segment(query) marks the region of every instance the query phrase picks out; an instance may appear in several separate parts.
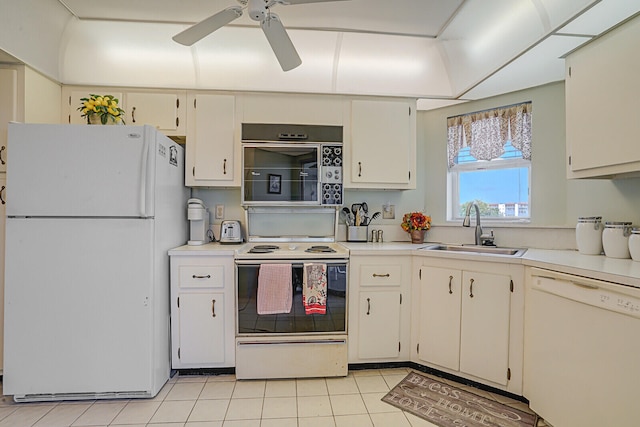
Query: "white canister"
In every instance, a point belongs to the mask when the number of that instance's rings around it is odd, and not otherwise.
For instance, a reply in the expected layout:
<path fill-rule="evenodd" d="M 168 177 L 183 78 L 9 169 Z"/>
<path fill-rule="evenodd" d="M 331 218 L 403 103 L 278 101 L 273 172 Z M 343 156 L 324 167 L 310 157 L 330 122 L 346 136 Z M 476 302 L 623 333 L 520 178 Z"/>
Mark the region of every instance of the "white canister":
<path fill-rule="evenodd" d="M 606 222 L 602 236 L 603 249 L 607 257 L 626 259 L 630 258 L 629 246 L 628 242 L 632 227 L 632 222 Z"/>
<path fill-rule="evenodd" d="M 632 233 L 629 237 L 629 250 L 631 257 L 634 261 L 640 261 L 640 228 L 633 228 Z"/>
<path fill-rule="evenodd" d="M 576 227 L 576 242 L 578 251 L 582 254 L 589 255 L 597 255 L 601 254 L 603 250 L 602 241 L 602 217 L 599 216 L 595 217 L 579 217 Z"/>

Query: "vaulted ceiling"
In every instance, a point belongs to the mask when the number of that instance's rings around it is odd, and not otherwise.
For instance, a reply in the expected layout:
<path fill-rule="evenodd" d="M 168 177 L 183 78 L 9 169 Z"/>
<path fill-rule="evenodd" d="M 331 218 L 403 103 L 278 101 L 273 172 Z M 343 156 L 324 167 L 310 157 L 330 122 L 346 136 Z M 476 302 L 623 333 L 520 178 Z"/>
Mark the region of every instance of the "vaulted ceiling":
<path fill-rule="evenodd" d="M 294 5 L 279 4 L 274 7 L 302 58 L 302 66 L 287 72 L 281 70 L 259 26 L 245 15 L 189 47 L 174 43 L 171 37 L 193 24 L 227 7 L 239 5 L 232 0 L 45 0 L 56 5 L 56 14 L 48 19 L 60 19 L 58 35 L 58 69 L 49 72 L 21 57 L 25 42 L 17 40 L 3 44 L 2 39 L 29 28 L 17 27 L 13 19 L 27 19 L 19 7 L 27 8 L 30 1 L 1 0 L 16 17 L 5 17 L 10 28 L 0 29 L 0 48 L 64 83 L 232 90 L 246 90 L 416 97 L 425 109 L 463 100 L 482 98 L 564 79 L 564 55 L 640 12 L 640 0 L 352 0 Z M 38 20 L 47 20 L 44 13 Z"/>

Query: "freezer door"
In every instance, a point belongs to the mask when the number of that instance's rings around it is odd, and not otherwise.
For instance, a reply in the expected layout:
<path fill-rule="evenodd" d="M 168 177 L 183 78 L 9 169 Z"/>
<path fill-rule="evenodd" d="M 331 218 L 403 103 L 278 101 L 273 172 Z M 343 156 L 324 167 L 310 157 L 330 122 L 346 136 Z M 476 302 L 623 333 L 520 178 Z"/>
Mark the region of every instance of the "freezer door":
<path fill-rule="evenodd" d="M 80 217 L 153 217 L 155 164 L 158 152 L 169 151 L 167 147 L 157 147 L 157 131 L 149 126 L 101 126 L 28 124 L 10 123 L 8 137 L 12 148 L 7 173 L 8 197 L 13 201 L 7 208 L 7 216 Z"/>
<path fill-rule="evenodd" d="M 168 276 L 153 278 L 153 219 L 40 219 L 8 218 L 7 223 L 7 240 L 5 294 L 5 356 L 3 392 L 14 395 L 85 393 L 144 392 L 153 396 L 169 377 L 169 296 Z"/>

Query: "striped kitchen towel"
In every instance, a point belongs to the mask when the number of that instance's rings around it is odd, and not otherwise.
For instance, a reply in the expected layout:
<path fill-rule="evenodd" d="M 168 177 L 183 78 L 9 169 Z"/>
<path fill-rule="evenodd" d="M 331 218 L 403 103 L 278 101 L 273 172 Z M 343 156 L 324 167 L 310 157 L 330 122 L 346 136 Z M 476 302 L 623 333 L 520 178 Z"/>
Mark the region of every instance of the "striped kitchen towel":
<path fill-rule="evenodd" d="M 260 315 L 286 313 L 291 313 L 293 295 L 292 283 L 292 264 L 261 264 L 258 277 L 257 306 L 257 313 Z"/>
<path fill-rule="evenodd" d="M 304 263 L 303 286 L 303 303 L 306 315 L 313 314 L 326 314 L 327 284 L 327 268 L 326 264 L 314 263 Z"/>

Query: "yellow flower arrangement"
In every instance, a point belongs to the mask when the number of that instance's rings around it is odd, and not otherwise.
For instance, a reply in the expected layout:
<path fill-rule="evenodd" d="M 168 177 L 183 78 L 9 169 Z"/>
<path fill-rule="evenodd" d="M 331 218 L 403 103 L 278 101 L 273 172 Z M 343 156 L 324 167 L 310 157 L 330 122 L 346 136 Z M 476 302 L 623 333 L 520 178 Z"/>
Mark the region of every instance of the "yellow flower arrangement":
<path fill-rule="evenodd" d="M 102 95 L 90 94 L 90 98 L 81 98 L 81 105 L 77 110 L 82 112 L 81 117 L 86 117 L 89 124 L 91 116 L 97 116 L 102 124 L 106 124 L 110 121 L 120 124 L 120 123 L 124 124 L 123 116 L 125 111 L 118 107 L 118 99 L 110 95 Z"/>
<path fill-rule="evenodd" d="M 429 230 L 431 226 L 431 217 L 420 212 L 412 212 L 404 215 L 401 225 L 404 231 L 409 232 L 416 230 Z"/>

